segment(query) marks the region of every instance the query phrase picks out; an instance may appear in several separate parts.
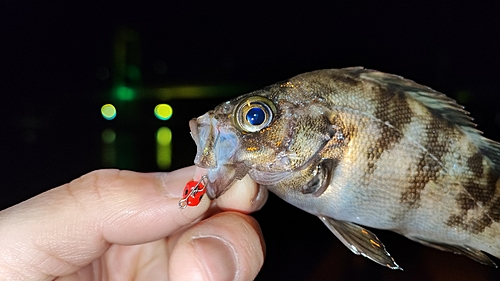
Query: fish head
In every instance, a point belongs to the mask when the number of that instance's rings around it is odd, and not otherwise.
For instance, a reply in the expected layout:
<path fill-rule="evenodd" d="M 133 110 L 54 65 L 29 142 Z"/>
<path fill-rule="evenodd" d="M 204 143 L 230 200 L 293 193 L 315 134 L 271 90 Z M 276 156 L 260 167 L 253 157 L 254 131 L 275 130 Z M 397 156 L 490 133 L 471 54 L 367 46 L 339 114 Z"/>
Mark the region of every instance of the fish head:
<path fill-rule="evenodd" d="M 207 190 L 207 195 L 212 199 L 216 198 L 223 194 L 230 185 L 237 179 L 241 179 L 247 174 L 247 170 L 237 158 L 237 151 L 240 145 L 239 138 L 241 134 L 231 126 L 227 116 L 221 114 L 224 110 L 218 107 L 216 110 L 210 111 L 199 117 L 192 119 L 189 123 L 191 135 L 195 142 L 197 147 L 197 153 L 194 161 L 196 166 L 207 170 L 208 185 L 206 186 Z"/>
<path fill-rule="evenodd" d="M 197 146 L 197 153 L 194 163 L 199 167 L 206 169 L 208 178 L 207 193 L 210 198 L 216 198 L 223 194 L 235 180 L 241 179 L 248 173 L 257 183 L 268 186 L 273 185 L 290 175 L 295 171 L 309 165 L 329 138 L 326 127 L 329 123 L 326 112 L 322 106 L 313 99 L 303 99 L 300 87 L 285 87 L 283 83 L 273 85 L 258 91 L 247 94 L 221 104 L 214 109 L 197 118 L 190 120 L 191 134 Z"/>

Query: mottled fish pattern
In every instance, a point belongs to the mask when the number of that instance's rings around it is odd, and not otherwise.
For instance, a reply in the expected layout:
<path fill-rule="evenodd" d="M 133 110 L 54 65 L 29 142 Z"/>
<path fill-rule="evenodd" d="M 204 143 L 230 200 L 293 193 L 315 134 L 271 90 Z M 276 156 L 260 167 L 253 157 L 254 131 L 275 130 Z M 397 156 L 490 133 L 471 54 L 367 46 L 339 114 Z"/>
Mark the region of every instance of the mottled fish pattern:
<path fill-rule="evenodd" d="M 218 197 L 236 180 L 248 174 L 257 182 L 293 205 L 318 216 L 333 233 L 352 251 L 394 269 L 400 268 L 374 234 L 359 225 L 391 230 L 428 246 L 464 255 L 486 264 L 496 266 L 483 251 L 500 259 L 500 144 L 482 136 L 464 109 L 453 100 L 434 90 L 398 76 L 361 68 L 346 68 L 316 71 L 299 75 L 288 80 L 239 97 L 220 105 L 211 111 L 189 123 L 198 148 L 195 164 L 207 170 L 209 182 L 207 193 L 212 198 Z"/>

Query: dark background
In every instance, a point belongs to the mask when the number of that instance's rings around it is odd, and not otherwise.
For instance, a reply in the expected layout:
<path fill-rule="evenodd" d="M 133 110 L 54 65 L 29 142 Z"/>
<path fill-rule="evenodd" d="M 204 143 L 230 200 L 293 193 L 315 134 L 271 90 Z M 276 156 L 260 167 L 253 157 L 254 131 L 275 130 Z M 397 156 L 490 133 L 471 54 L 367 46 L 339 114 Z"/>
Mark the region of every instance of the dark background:
<path fill-rule="evenodd" d="M 1 148 L 0 207 L 5 208 L 95 169 L 111 166 L 103 160 L 102 130 L 113 129 L 117 136 L 115 167 L 143 171 L 157 171 L 155 133 L 161 125 L 172 129 L 173 169 L 192 164 L 196 147 L 189 137 L 188 120 L 205 112 L 224 100 L 304 72 L 324 68 L 362 66 L 401 75 L 446 93 L 466 106 L 487 137 L 499 140 L 500 110 L 497 87 L 500 61 L 500 6 L 493 1 L 467 4 L 434 4 L 404 1 L 381 2 L 331 1 L 329 5 L 288 1 L 270 3 L 223 1 L 216 3 L 142 0 L 129 3 L 114 1 L 67 1 L 3 0 L 0 5 L 0 108 Z M 351 253 L 314 217 L 298 210 L 271 196 L 265 207 L 255 214 L 263 229 L 267 244 L 267 258 L 258 280 L 498 280 L 500 272 L 463 257 L 430 249 L 386 231 L 375 231 L 405 271 L 392 271 Z M 221 93 L 201 94 L 194 99 L 184 94 L 171 99 L 158 95 L 158 89 L 180 86 L 199 86 L 214 85 Z M 137 90 L 136 100 L 119 102 L 113 94 L 114 86 L 122 82 Z M 155 105 L 166 100 L 175 111 L 170 121 L 159 121 L 152 113 Z M 140 70 L 140 78 L 131 80 L 120 72 L 120 58 Z M 105 103 L 116 104 L 118 117 L 110 122 L 101 117 L 100 108 Z M 120 35 L 126 34 L 132 43 L 122 43 Z M 127 51 L 125 56 L 116 56 L 125 44 Z"/>

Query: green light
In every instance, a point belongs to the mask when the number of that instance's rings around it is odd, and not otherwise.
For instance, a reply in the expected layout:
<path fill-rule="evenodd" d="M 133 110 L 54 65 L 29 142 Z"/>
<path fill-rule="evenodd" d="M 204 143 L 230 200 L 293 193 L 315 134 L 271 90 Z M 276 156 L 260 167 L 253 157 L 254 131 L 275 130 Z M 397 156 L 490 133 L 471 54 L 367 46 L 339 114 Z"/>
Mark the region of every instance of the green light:
<path fill-rule="evenodd" d="M 157 142 L 157 164 L 160 169 L 168 169 L 171 165 L 172 150 L 171 146 L 172 134 L 171 130 L 167 127 L 160 127 L 157 132 L 156 136 Z"/>
<path fill-rule="evenodd" d="M 101 111 L 102 116 L 107 120 L 111 120 L 115 118 L 116 116 L 116 108 L 111 104 L 106 104 L 102 106 Z"/>
<path fill-rule="evenodd" d="M 154 112 L 155 116 L 159 119 L 162 120 L 166 120 L 170 119 L 173 113 L 172 107 L 170 105 L 166 104 L 159 104 L 155 107 Z"/>
<path fill-rule="evenodd" d="M 128 77 L 132 80 L 139 80 L 141 75 L 140 72 L 139 68 L 138 68 L 134 66 L 129 66 L 127 69 L 127 73 Z"/>
<path fill-rule="evenodd" d="M 114 130 L 110 129 L 106 129 L 101 133 L 102 141 L 106 144 L 110 144 L 114 142 L 116 138 L 116 134 Z"/>
<path fill-rule="evenodd" d="M 117 97 L 119 100 L 130 101 L 134 99 L 135 99 L 136 94 L 135 90 L 132 89 L 125 86 L 120 86 L 116 89 L 116 93 Z"/>

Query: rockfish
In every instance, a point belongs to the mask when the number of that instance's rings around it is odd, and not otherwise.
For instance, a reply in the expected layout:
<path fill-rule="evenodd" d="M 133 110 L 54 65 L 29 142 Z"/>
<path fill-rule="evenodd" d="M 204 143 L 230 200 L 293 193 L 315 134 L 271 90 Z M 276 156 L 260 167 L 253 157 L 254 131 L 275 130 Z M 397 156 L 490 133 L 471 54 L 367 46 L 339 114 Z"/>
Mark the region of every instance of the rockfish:
<path fill-rule="evenodd" d="M 313 71 L 241 96 L 221 104 L 205 114 L 190 121 L 190 129 L 197 146 L 196 165 L 207 170 L 208 181 L 207 194 L 212 200 L 224 193 L 232 183 L 248 174 L 252 179 L 289 203 L 316 216 L 353 252 L 393 269 L 400 269 L 383 244 L 374 234 L 361 226 L 390 230 L 431 247 L 464 255 L 484 264 L 496 266 L 485 252 L 500 259 L 500 144 L 482 136 L 465 110 L 452 99 L 430 88 L 398 76 L 357 67 Z"/>

